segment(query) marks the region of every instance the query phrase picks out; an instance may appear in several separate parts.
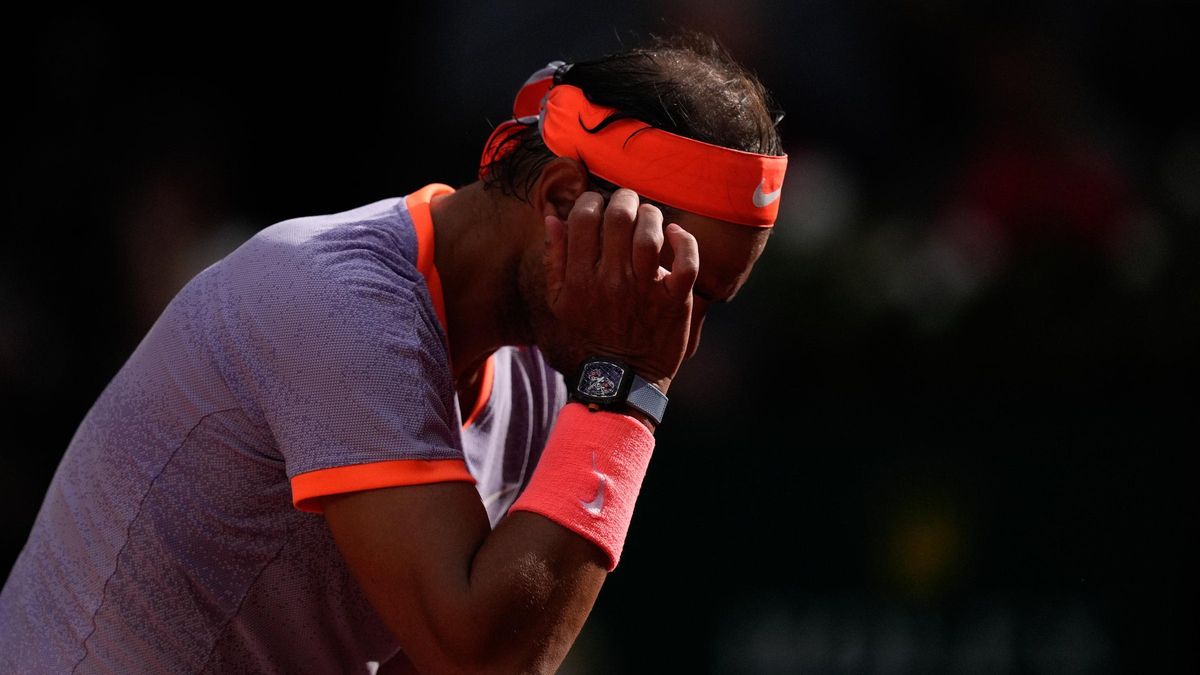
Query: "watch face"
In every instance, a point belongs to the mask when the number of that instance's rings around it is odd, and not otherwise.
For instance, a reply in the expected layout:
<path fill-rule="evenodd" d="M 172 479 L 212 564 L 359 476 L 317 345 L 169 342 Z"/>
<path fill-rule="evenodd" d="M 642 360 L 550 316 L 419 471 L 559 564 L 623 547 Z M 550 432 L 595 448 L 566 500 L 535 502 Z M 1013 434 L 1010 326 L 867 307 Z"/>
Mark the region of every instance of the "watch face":
<path fill-rule="evenodd" d="M 579 381 L 578 393 L 599 399 L 612 398 L 617 395 L 621 381 L 624 376 L 624 369 L 613 363 L 602 361 L 593 361 L 585 365 Z"/>

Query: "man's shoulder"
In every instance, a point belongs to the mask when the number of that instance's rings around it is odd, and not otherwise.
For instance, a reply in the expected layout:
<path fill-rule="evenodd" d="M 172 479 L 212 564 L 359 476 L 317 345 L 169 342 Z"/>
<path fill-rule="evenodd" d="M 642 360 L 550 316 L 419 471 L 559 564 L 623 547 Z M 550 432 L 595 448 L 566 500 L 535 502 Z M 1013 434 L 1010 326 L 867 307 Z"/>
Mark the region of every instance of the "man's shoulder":
<path fill-rule="evenodd" d="M 236 253 L 248 254 L 252 258 L 273 258 L 277 262 L 296 260 L 318 261 L 325 258 L 333 261 L 346 259 L 346 254 L 360 251 L 381 254 L 386 258 L 406 259 L 411 264 L 416 262 L 416 238 L 402 198 L 392 197 L 340 212 L 296 217 L 276 222 L 261 230 L 248 240 Z"/>
<path fill-rule="evenodd" d="M 255 406 L 280 406 L 279 399 L 263 403 L 258 400 L 275 396 L 286 398 L 288 407 L 296 405 L 296 396 L 319 383 L 309 394 L 318 399 L 338 390 L 360 405 L 397 396 L 396 380 L 445 379 L 448 401 L 453 401 L 446 348 L 433 305 L 416 264 L 415 232 L 399 198 L 391 198 L 339 213 L 283 220 L 265 228 L 217 264 L 203 300 L 211 310 L 213 342 L 227 363 L 228 380 L 241 383 Z"/>
<path fill-rule="evenodd" d="M 263 229 L 215 265 L 205 301 L 214 302 L 228 333 L 250 333 L 258 339 L 295 339 L 299 330 L 316 340 L 339 334 L 343 343 L 349 330 L 359 339 L 400 339 L 437 345 L 439 341 L 436 314 L 417 266 L 416 235 L 402 198 L 390 198 L 338 213 L 295 218 L 277 222 Z"/>
<path fill-rule="evenodd" d="M 228 284 L 246 288 L 317 283 L 390 283 L 410 287 L 422 279 L 416 266 L 417 240 L 402 197 L 391 197 L 340 212 L 292 218 L 276 222 L 262 229 L 221 261 L 222 275 Z"/>

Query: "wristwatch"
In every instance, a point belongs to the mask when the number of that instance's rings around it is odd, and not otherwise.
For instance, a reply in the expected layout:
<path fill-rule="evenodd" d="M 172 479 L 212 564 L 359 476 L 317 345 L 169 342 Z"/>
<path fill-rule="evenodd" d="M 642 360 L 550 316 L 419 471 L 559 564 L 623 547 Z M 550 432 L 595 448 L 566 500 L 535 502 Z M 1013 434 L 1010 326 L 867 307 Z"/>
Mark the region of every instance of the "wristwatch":
<path fill-rule="evenodd" d="M 667 396 L 651 383 L 641 378 L 625 362 L 605 357 L 591 357 L 584 361 L 571 394 L 573 399 L 587 404 L 590 409 L 620 410 L 624 405 L 639 411 L 653 419 L 656 425 L 661 423 L 668 401 Z"/>

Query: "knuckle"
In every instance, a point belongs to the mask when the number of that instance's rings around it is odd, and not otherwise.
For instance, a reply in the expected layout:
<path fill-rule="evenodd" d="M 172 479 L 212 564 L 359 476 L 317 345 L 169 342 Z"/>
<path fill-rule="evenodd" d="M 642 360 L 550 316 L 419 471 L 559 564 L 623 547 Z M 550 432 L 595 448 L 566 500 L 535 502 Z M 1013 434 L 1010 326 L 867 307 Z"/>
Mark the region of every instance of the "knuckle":
<path fill-rule="evenodd" d="M 661 218 L 662 216 L 661 210 L 653 204 L 643 202 L 638 207 L 638 214 L 639 218 Z"/>
<path fill-rule="evenodd" d="M 602 203 L 602 199 L 598 193 L 592 192 L 583 192 L 576 200 L 572 210 L 582 214 L 591 215 L 598 212 Z"/>
<path fill-rule="evenodd" d="M 605 220 L 607 224 L 621 226 L 628 226 L 634 223 L 636 216 L 635 210 L 632 206 L 615 201 L 610 203 L 605 215 Z"/>

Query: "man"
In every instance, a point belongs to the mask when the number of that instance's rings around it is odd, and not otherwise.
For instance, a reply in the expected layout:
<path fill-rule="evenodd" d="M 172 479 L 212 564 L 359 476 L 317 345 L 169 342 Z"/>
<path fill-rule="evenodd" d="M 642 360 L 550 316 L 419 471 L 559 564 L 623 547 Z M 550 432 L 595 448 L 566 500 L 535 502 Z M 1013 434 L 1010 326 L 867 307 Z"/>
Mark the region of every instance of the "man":
<path fill-rule="evenodd" d="M 774 222 L 785 164 L 764 90 L 712 42 L 689 36 L 574 65 L 554 63 L 531 77 L 517 98 L 515 119 L 498 127 L 485 147 L 479 182 L 457 189 L 439 184 L 336 214 L 293 219 L 272 225 L 196 277 L 177 295 L 84 419 L 58 468 L 26 546 L 0 596 L 0 669 L 4 672 L 280 672 L 552 672 L 561 663 L 619 555 L 671 383 L 682 361 L 696 351 L 708 305 L 731 299 L 748 277 Z"/>

